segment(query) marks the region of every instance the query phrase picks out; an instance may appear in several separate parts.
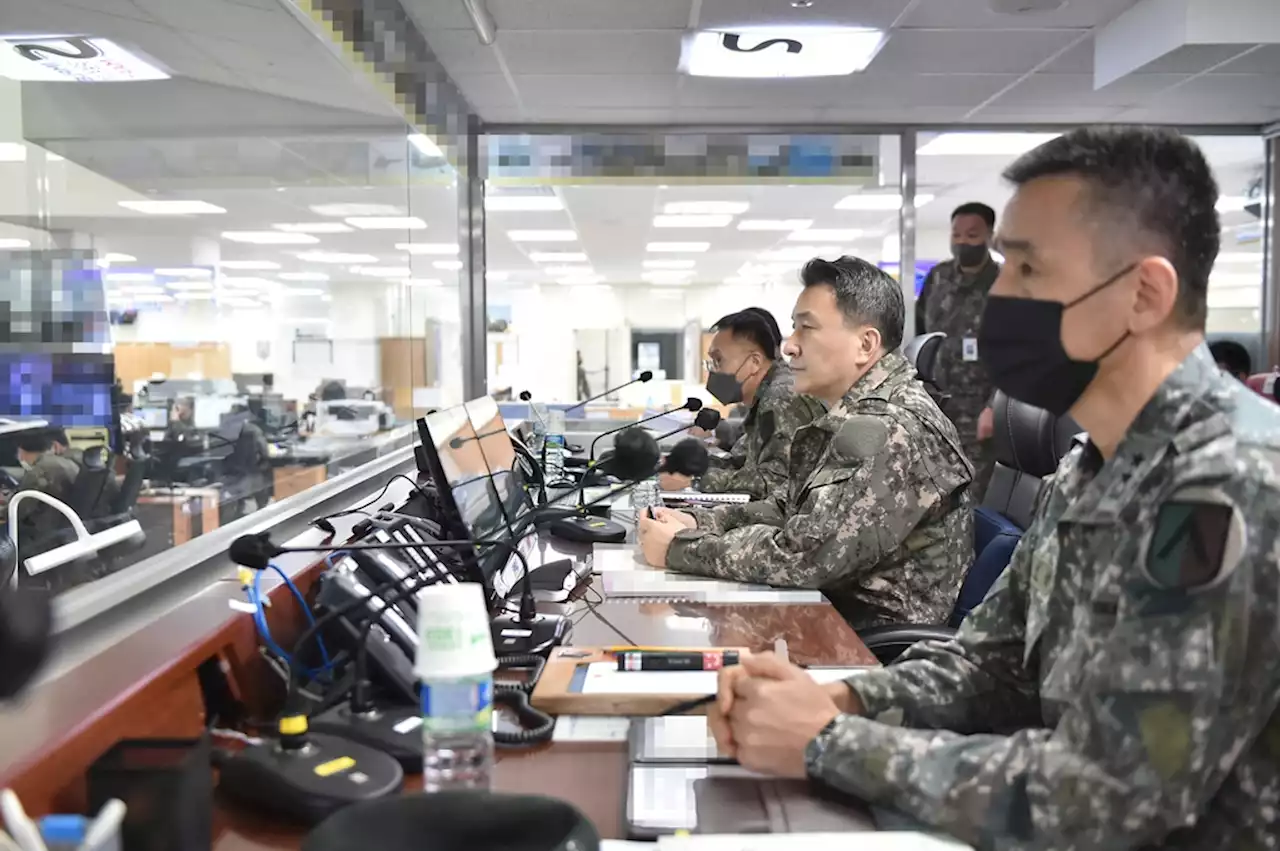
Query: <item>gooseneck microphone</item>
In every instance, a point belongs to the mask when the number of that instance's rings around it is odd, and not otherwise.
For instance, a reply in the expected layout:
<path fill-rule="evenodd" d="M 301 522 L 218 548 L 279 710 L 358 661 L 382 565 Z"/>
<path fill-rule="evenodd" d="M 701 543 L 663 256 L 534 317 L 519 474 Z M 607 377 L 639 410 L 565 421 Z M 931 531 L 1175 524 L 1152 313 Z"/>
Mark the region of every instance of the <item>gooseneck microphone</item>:
<path fill-rule="evenodd" d="M 592 402 L 613 394 L 620 390 L 638 383 L 646 383 L 653 379 L 653 372 L 649 370 L 644 370 L 636 378 L 621 385 L 606 390 L 600 394 L 588 398 L 577 403 L 565 409 L 566 413 L 575 409 L 583 407 Z M 520 395 L 523 400 L 528 391 Z"/>

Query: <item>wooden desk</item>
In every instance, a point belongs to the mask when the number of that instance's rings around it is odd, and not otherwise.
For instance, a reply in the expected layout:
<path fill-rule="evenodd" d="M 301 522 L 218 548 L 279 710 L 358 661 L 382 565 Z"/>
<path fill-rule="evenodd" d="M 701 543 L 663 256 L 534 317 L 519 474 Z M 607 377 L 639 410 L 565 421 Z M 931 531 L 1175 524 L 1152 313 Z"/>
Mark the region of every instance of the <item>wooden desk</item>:
<path fill-rule="evenodd" d="M 282 500 L 322 483 L 327 480 L 327 468 L 323 463 L 309 466 L 290 465 L 273 468 L 273 498 L 277 501 Z"/>
<path fill-rule="evenodd" d="M 149 506 L 165 507 L 171 520 L 169 546 L 177 546 L 218 528 L 220 524 L 219 505 L 221 494 L 219 488 L 205 487 L 198 488 L 185 487 L 172 489 L 159 489 L 143 492 L 138 499 L 138 505 L 143 507 L 140 513 L 144 518 L 150 515 Z M 149 529 L 157 527 L 144 521 L 143 525 Z"/>

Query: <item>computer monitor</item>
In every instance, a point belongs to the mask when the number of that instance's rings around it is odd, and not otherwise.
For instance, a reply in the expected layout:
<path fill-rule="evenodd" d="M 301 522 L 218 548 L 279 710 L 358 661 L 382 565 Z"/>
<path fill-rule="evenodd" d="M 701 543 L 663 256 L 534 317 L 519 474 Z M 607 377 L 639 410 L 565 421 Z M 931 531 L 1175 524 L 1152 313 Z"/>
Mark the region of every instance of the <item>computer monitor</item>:
<path fill-rule="evenodd" d="M 507 519 L 514 529 L 519 529 L 525 516 L 534 507 L 523 468 L 519 464 L 505 421 L 495 400 L 489 396 L 484 396 L 465 404 L 473 430 L 477 437 L 480 448 Z"/>
<path fill-rule="evenodd" d="M 147 406 L 135 410 L 135 413 L 148 429 L 163 429 L 167 428 L 169 419 L 169 410 L 168 406 Z"/>

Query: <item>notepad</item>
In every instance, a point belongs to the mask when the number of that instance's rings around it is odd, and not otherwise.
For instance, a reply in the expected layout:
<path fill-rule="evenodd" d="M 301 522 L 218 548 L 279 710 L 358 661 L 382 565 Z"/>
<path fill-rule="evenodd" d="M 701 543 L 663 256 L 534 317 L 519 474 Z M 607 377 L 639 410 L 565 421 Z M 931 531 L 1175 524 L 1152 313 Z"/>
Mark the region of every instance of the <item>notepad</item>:
<path fill-rule="evenodd" d="M 697 504 L 744 504 L 751 501 L 750 495 L 742 493 L 707 493 L 691 490 L 682 490 L 678 491 L 665 491 L 660 494 L 664 502 L 685 502 Z"/>
<path fill-rule="evenodd" d="M 766 585 L 748 584 L 689 576 L 677 573 L 651 570 L 624 570 L 602 573 L 604 595 L 609 598 L 638 598 L 717 603 L 776 603 L 797 604 L 825 602 L 820 591 L 801 589 L 779 589 Z"/>
<path fill-rule="evenodd" d="M 854 848 L 858 851 L 959 851 L 972 847 L 951 839 L 924 833 L 901 831 L 879 831 L 875 832 L 710 835 L 698 835 L 659 837 L 656 851 L 849 851 Z"/>
<path fill-rule="evenodd" d="M 655 694 L 688 695 L 712 694 L 716 691 L 718 671 L 618 671 L 616 661 L 590 663 L 581 684 L 580 694 Z M 865 672 L 866 668 L 833 667 L 808 669 L 810 674 L 820 684 L 835 682 Z"/>

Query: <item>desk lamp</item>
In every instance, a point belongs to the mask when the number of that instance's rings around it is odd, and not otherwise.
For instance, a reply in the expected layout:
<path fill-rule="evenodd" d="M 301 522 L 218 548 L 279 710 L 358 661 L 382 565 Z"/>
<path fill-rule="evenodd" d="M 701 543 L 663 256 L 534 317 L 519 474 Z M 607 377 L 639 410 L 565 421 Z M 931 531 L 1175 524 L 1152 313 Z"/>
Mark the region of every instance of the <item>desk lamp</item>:
<path fill-rule="evenodd" d="M 18 492 L 10 499 L 8 507 L 8 531 L 13 547 L 17 551 L 18 520 L 17 509 L 22 502 L 29 499 L 44 503 L 58 511 L 69 521 L 76 536 L 76 540 L 26 559 L 25 564 L 28 574 L 34 576 L 55 568 L 93 555 L 102 550 L 133 539 L 143 538 L 144 534 L 138 520 L 133 520 L 93 533 L 88 532 L 79 515 L 62 501 L 40 491 L 28 490 Z M 18 565 L 11 576 L 11 583 L 15 588 L 18 583 Z"/>

